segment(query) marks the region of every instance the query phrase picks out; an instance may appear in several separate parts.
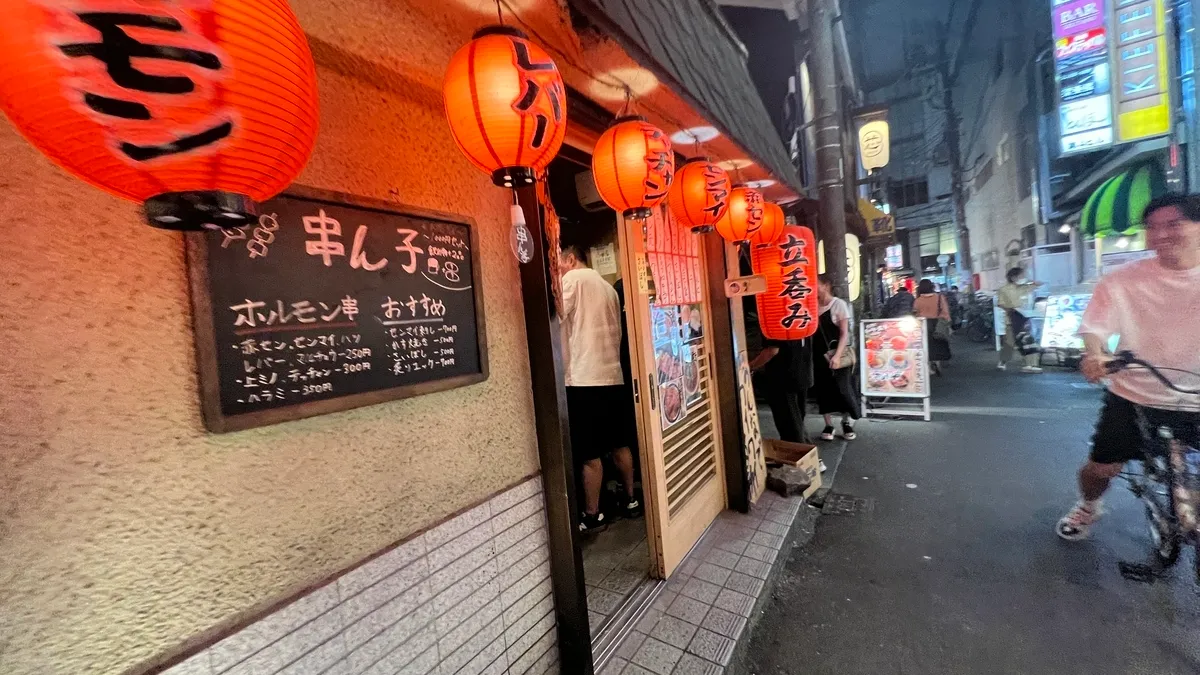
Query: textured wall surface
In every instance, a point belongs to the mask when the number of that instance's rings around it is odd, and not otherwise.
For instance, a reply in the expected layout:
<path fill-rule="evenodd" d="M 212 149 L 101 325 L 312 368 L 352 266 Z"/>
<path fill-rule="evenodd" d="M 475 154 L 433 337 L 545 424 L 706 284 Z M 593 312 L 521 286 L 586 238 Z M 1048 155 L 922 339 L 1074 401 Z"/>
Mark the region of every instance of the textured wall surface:
<path fill-rule="evenodd" d="M 557 670 L 557 635 L 549 570 L 546 523 L 540 479 L 533 478 L 409 541 L 171 668 L 165 675 L 538 675 Z"/>
<path fill-rule="evenodd" d="M 470 32 L 406 13 L 405 4 L 372 0 L 293 0 L 318 60 L 322 118 L 317 150 L 300 184 L 473 216 L 480 226 L 491 379 L 479 386 L 230 435 L 209 435 L 201 425 L 185 267 L 180 236 L 145 226 L 138 209 L 68 177 L 26 144 L 6 122 L 0 124 L 0 222 L 5 233 L 0 251 L 0 539 L 0 671 L 6 675 L 71 675 L 130 672 L 264 612 L 268 607 L 538 470 L 517 267 L 508 248 L 507 198 L 454 149 L 442 113 L 436 73 Z"/>

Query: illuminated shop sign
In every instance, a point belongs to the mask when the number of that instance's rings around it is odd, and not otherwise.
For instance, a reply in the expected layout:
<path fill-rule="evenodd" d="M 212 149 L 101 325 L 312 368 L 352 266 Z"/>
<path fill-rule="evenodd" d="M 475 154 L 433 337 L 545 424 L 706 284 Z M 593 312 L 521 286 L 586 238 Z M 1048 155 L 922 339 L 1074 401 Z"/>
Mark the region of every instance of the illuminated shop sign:
<path fill-rule="evenodd" d="M 1170 130 L 1169 69 L 1164 0 L 1051 0 L 1055 48 L 1054 52 L 1058 85 L 1061 153 L 1068 154 L 1094 151 L 1115 144 L 1126 143 L 1167 134 Z"/>

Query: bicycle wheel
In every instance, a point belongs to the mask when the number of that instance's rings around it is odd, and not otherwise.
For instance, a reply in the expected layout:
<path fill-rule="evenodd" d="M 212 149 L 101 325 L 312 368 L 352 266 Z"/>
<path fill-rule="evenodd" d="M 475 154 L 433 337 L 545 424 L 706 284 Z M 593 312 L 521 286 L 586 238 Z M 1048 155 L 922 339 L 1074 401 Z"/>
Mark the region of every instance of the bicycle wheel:
<path fill-rule="evenodd" d="M 986 326 L 981 322 L 974 322 L 967 326 L 967 338 L 976 343 L 987 343 L 992 337 Z"/>
<path fill-rule="evenodd" d="M 1143 462 L 1143 474 L 1137 478 L 1134 492 L 1143 502 L 1146 512 L 1149 532 L 1153 543 L 1156 557 L 1163 567 L 1170 567 L 1176 564 L 1181 554 L 1182 538 L 1172 505 L 1172 498 L 1170 490 L 1170 472 L 1165 462 L 1155 466 Z"/>

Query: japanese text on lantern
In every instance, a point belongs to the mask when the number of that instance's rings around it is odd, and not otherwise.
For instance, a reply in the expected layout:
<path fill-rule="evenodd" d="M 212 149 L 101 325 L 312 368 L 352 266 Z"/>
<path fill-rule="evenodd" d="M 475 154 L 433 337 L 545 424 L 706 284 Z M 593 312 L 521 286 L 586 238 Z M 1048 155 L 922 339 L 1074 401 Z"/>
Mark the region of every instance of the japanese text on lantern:
<path fill-rule="evenodd" d="M 646 202 L 654 202 L 665 197 L 670 187 L 673 177 L 674 162 L 672 155 L 672 147 L 667 136 L 664 132 L 653 125 L 644 122 L 639 124 L 646 139 L 646 151 L 645 160 L 647 164 L 648 173 L 644 183 L 648 191 L 646 195 Z"/>
<path fill-rule="evenodd" d="M 143 128 L 130 125 L 120 131 L 114 130 L 121 152 L 134 162 L 147 162 L 161 157 L 186 153 L 209 147 L 230 136 L 234 130 L 233 116 L 222 110 L 210 111 L 200 118 L 191 118 L 189 113 L 197 107 L 181 105 L 178 109 L 153 111 L 150 106 L 157 102 L 172 103 L 176 97 L 208 96 L 213 82 L 221 77 L 223 65 L 213 44 L 184 23 L 185 13 L 172 10 L 172 3 L 149 2 L 145 12 L 70 11 L 71 19 L 60 22 L 64 31 L 56 33 L 54 46 L 71 62 L 81 84 L 84 104 L 100 123 L 141 122 L 164 118 L 171 128 L 188 128 L 192 133 L 166 138 L 161 132 L 148 134 Z M 198 81 L 189 74 L 205 74 L 207 79 Z M 160 62 L 151 69 L 145 69 L 149 60 Z M 145 95 L 139 98 L 128 98 L 134 91 Z"/>
<path fill-rule="evenodd" d="M 532 59 L 527 45 L 524 40 L 511 39 L 518 68 L 522 78 L 522 88 L 521 95 L 513 106 L 514 110 L 525 115 L 532 114 L 536 121 L 535 134 L 531 142 L 532 148 L 541 148 L 545 141 L 551 115 L 556 123 L 561 122 L 563 118 L 563 94 L 561 81 L 554 63 L 549 60 L 537 62 Z"/>
<path fill-rule="evenodd" d="M 788 226 L 780 240 L 773 245 L 754 247 L 752 255 L 754 272 L 767 278 L 767 290 L 757 298 L 760 326 L 766 339 L 785 341 L 805 339 L 812 336 L 817 330 L 818 308 L 816 293 L 817 271 L 816 248 L 811 230 L 798 226 Z"/>
<path fill-rule="evenodd" d="M 811 262 L 809 257 L 813 252 L 806 252 L 806 242 L 792 234 L 788 234 L 785 240 L 780 246 L 783 252 L 781 263 L 783 270 L 783 287 L 778 296 L 786 300 L 788 313 L 780 320 L 781 325 L 788 330 L 796 327 L 803 331 L 809 327 L 814 318 L 806 305 L 805 300 L 813 293 L 812 286 L 813 280 L 808 277 L 807 270 Z"/>

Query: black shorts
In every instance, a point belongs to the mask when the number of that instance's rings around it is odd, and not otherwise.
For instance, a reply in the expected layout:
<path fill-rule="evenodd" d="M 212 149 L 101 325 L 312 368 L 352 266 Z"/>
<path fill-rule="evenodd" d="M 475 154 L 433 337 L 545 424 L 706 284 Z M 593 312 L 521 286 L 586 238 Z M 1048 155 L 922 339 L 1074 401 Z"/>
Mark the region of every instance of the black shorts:
<path fill-rule="evenodd" d="M 1142 416 L 1138 415 L 1137 405 L 1108 391 L 1105 395 L 1104 404 L 1092 440 L 1091 461 L 1101 464 L 1121 464 L 1142 459 L 1145 453 L 1147 439 L 1157 439 L 1157 430 L 1163 427 L 1171 429 L 1175 437 L 1190 447 L 1200 447 L 1200 433 L 1198 429 L 1199 413 L 1163 410 L 1145 407 L 1141 408 Z"/>
<path fill-rule="evenodd" d="M 576 465 L 600 458 L 617 449 L 630 446 L 633 438 L 630 429 L 634 417 L 633 400 L 628 388 L 624 385 L 593 387 L 566 387 L 572 451 Z"/>

